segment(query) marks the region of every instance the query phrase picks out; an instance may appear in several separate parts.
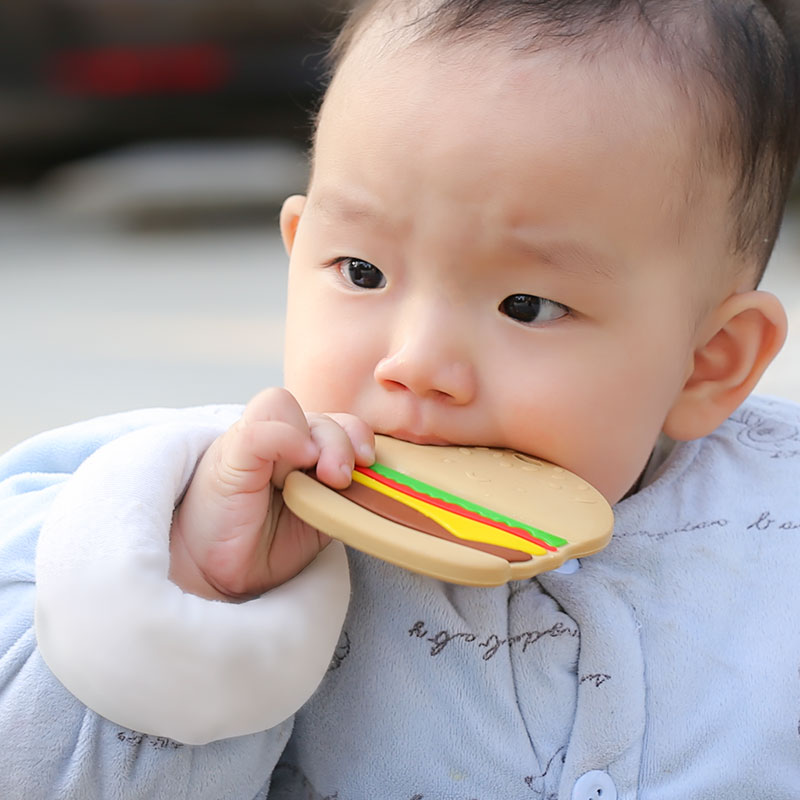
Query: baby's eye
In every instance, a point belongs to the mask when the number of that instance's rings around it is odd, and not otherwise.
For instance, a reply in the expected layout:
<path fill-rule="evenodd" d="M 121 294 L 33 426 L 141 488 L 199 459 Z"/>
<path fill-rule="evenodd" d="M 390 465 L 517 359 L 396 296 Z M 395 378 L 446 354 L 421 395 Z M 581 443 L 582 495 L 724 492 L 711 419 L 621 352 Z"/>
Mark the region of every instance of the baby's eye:
<path fill-rule="evenodd" d="M 352 258 L 345 258 L 340 261 L 339 268 L 343 276 L 353 285 L 363 289 L 376 289 L 383 288 L 386 284 L 386 279 L 382 272 L 372 264 L 364 260 Z"/>
<path fill-rule="evenodd" d="M 517 321 L 528 324 L 550 322 L 565 316 L 569 313 L 569 309 L 562 304 L 541 297 L 525 294 L 515 294 L 504 299 L 498 309 L 504 314 Z"/>

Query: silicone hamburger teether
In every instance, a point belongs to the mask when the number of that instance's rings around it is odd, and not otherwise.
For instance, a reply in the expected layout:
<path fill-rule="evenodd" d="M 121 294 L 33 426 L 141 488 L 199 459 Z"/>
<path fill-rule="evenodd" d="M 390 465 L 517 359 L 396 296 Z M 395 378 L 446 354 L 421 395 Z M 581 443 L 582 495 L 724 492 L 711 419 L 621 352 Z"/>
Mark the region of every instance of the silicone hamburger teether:
<path fill-rule="evenodd" d="M 376 436 L 376 463 L 368 468 L 356 467 L 350 488 L 340 491 L 331 489 L 304 472 L 293 472 L 287 477 L 283 492 L 284 503 L 300 518 L 334 538 L 371 555 L 401 567 L 442 580 L 465 585 L 490 586 L 528 577 L 556 568 L 569 559 L 589 555 L 608 545 L 613 529 L 613 512 L 603 496 L 586 482 L 562 468 L 514 451 L 479 447 L 421 446 L 382 436 Z"/>

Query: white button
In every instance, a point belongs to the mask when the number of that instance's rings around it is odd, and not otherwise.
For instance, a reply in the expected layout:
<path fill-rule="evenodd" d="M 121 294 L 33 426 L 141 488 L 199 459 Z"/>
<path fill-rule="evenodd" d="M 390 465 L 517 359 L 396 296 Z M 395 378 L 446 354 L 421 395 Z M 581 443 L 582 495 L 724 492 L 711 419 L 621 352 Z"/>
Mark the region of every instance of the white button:
<path fill-rule="evenodd" d="M 582 775 L 576 782 L 573 788 L 572 795 L 572 800 L 617 800 L 618 795 L 615 784 L 610 776 L 605 771 L 593 770 Z"/>

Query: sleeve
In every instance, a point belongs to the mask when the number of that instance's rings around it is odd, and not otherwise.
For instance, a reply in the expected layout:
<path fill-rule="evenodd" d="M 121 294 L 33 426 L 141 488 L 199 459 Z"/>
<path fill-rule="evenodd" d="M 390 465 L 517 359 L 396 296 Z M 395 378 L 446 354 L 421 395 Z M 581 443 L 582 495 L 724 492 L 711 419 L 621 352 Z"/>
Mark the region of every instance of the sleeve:
<path fill-rule="evenodd" d="M 224 604 L 185 595 L 167 579 L 169 529 L 173 504 L 188 480 L 198 456 L 221 429 L 217 421 L 180 418 L 167 424 L 147 425 L 117 438 L 104 431 L 100 443 L 74 433 L 19 448 L 0 462 L 0 741 L 0 797 L 122 800 L 129 797 L 170 798 L 189 796 L 202 800 L 264 797 L 272 769 L 290 736 L 293 712 L 312 694 L 326 669 L 345 613 L 349 592 L 345 556 L 340 548 L 330 548 L 297 579 L 251 603 Z"/>

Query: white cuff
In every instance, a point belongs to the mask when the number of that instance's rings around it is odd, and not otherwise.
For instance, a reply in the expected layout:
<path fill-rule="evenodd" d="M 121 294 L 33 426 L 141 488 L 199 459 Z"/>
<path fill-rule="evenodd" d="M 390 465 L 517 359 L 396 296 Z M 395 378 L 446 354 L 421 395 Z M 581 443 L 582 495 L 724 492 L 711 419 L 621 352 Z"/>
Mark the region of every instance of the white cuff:
<path fill-rule="evenodd" d="M 200 456 L 220 432 L 219 426 L 193 422 L 147 428 L 122 437 L 101 448 L 78 469 L 62 490 L 43 526 L 37 550 L 36 628 L 40 652 L 56 677 L 85 705 L 115 723 L 138 731 L 195 744 L 262 731 L 287 719 L 313 694 L 325 674 L 340 633 L 349 600 L 349 577 L 344 547 L 334 541 L 298 577 L 252 601 L 240 604 L 211 601 L 187 594 L 169 580 L 169 536 L 174 505 L 184 489 Z"/>

